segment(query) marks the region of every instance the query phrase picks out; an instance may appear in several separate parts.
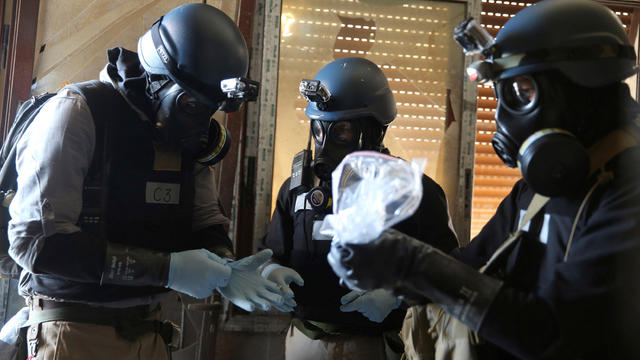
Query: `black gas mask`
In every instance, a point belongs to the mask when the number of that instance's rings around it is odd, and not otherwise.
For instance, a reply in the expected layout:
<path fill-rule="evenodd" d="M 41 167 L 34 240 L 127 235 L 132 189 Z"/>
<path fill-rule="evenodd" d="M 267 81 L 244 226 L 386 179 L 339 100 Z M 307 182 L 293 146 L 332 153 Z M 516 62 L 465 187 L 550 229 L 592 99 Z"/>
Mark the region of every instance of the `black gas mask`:
<path fill-rule="evenodd" d="M 510 167 L 518 166 L 527 183 L 537 192 L 546 196 L 568 195 L 581 188 L 589 172 L 589 157 L 584 145 L 591 140 L 584 138 L 591 136 L 583 131 L 589 127 L 583 109 L 588 106 L 584 98 L 581 106 L 577 108 L 575 99 L 580 97 L 580 87 L 571 84 L 559 75 L 551 72 L 532 75 L 522 75 L 498 81 L 494 86 L 498 105 L 496 115 L 497 130 L 491 141 L 495 151 L 505 164 Z"/>
<path fill-rule="evenodd" d="M 319 179 L 326 181 L 330 181 L 332 172 L 346 155 L 361 148 L 361 137 L 362 131 L 358 121 L 350 121 L 346 120 L 336 121 L 325 121 L 311 120 L 311 127 L 312 133 L 315 143 L 315 151 L 313 163 L 313 168 L 314 172 Z"/>
<path fill-rule="evenodd" d="M 382 125 L 373 116 L 346 120 L 327 121 L 311 120 L 311 132 L 315 142 L 315 150 L 314 159 L 312 164 L 314 172 L 318 178 L 324 181 L 330 181 L 332 172 L 347 154 L 360 150 L 370 150 L 389 153 L 382 143 L 387 127 Z"/>
<path fill-rule="evenodd" d="M 538 193 L 549 196 L 563 195 L 568 196 L 582 188 L 590 171 L 590 161 L 587 150 L 598 139 L 613 129 L 613 122 L 602 120 L 612 115 L 603 113 L 597 104 L 602 105 L 602 95 L 609 96 L 607 86 L 615 84 L 637 72 L 635 51 L 619 19 L 607 7 L 588 1 L 542 1 L 517 14 L 504 25 L 495 39 L 480 24 L 469 18 L 455 28 L 454 37 L 467 55 L 481 54 L 483 59 L 473 62 L 467 69 L 468 79 L 482 83 L 493 81 L 499 105 L 496 114 L 497 130 L 492 141 L 495 151 L 509 167 L 518 166 L 527 183 Z"/>
<path fill-rule="evenodd" d="M 231 137 L 226 129 L 211 117 L 217 110 L 200 102 L 190 95 L 175 83 L 169 80 L 163 80 L 159 84 L 156 80 L 150 88 L 155 90 L 152 94 L 152 103 L 155 120 L 156 137 L 158 141 L 181 149 L 193 157 L 199 162 L 205 165 L 213 165 L 221 160 L 226 154 L 230 146 Z"/>

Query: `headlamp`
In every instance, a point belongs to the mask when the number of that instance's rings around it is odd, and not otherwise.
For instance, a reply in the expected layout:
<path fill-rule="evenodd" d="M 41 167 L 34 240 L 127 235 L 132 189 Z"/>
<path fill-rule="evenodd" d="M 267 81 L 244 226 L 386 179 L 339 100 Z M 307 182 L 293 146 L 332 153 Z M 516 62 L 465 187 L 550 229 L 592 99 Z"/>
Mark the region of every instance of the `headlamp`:
<path fill-rule="evenodd" d="M 477 22 L 472 17 L 465 20 L 457 26 L 454 31 L 454 38 L 459 45 L 463 48 L 465 55 L 470 55 L 481 54 L 489 60 L 473 62 L 466 70 L 469 80 L 484 83 L 494 78 L 497 74 L 497 65 L 492 61 L 496 52 L 495 41 L 493 37 Z"/>
<path fill-rule="evenodd" d="M 475 82 L 484 83 L 493 79 L 497 75 L 495 70 L 496 66 L 493 62 L 485 61 L 478 61 L 471 64 L 466 70 L 469 80 Z"/>
<path fill-rule="evenodd" d="M 220 83 L 221 90 L 227 96 L 227 100 L 221 105 L 220 110 L 227 112 L 233 112 L 238 110 L 242 102 L 256 101 L 259 91 L 259 82 L 241 77 L 236 78 L 231 78 L 223 80 Z"/>
<path fill-rule="evenodd" d="M 303 79 L 300 83 L 299 87 L 299 91 L 302 96 L 309 102 L 315 102 L 319 104 L 328 102 L 331 97 L 329 90 L 322 84 L 320 80 L 315 80 Z"/>
<path fill-rule="evenodd" d="M 465 55 L 472 55 L 481 54 L 485 59 L 471 64 L 466 70 L 469 80 L 482 83 L 499 78 L 504 71 L 514 68 L 530 65 L 536 65 L 538 69 L 554 68 L 553 64 L 561 62 L 582 61 L 605 59 L 627 59 L 635 61 L 635 52 L 632 46 L 617 44 L 596 44 L 592 45 L 560 47 L 512 54 L 504 57 L 500 44 L 496 44 L 494 38 L 478 23 L 472 18 L 467 18 L 454 29 L 454 39 L 463 49 Z"/>
<path fill-rule="evenodd" d="M 231 78 L 223 80 L 220 82 L 222 92 L 226 94 L 228 98 L 241 99 L 245 101 L 254 101 L 257 99 L 259 87 L 259 82 L 240 77 L 238 78 Z"/>

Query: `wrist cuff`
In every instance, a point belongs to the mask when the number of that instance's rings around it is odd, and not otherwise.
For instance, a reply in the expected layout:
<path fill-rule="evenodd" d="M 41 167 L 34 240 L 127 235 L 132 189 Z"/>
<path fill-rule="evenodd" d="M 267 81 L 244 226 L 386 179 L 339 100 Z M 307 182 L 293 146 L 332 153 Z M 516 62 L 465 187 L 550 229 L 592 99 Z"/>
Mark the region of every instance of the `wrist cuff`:
<path fill-rule="evenodd" d="M 264 268 L 261 273 L 262 277 L 264 278 L 268 278 L 269 275 L 275 270 L 282 267 L 281 265 L 274 263 L 273 263 L 264 267 Z"/>

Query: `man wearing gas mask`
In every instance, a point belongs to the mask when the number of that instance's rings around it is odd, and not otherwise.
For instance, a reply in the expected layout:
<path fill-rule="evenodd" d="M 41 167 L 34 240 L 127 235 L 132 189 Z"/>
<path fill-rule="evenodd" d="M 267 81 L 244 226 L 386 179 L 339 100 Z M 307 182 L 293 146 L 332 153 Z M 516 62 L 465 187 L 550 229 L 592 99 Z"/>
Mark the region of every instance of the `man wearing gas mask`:
<path fill-rule="evenodd" d="M 406 310 L 400 307 L 401 301 L 388 290 L 351 291 L 339 285 L 339 280 L 331 270 L 326 259 L 332 240 L 318 231 L 326 214 L 331 213 L 331 173 L 345 156 L 353 151 L 364 150 L 388 153 L 382 142 L 388 125 L 396 116 L 395 101 L 385 76 L 376 64 L 364 58 L 346 57 L 332 62 L 324 66 L 312 80 L 301 80 L 300 92 L 308 101 L 305 114 L 311 119 L 310 129 L 315 145 L 314 159 L 310 165 L 310 140 L 307 151 L 295 157 L 292 177 L 286 180 L 281 187 L 268 232 L 263 240 L 263 246 L 274 251 L 273 263 L 264 268 L 263 276 L 280 284 L 295 294 L 296 303 L 288 302 L 285 311 L 293 311 L 294 320 L 286 338 L 286 359 L 381 359 L 398 357 L 403 348 L 397 335 Z M 447 204 L 443 190 L 430 178 L 423 176 L 424 193 L 421 204 L 415 215 L 394 227 L 400 231 L 422 239 L 432 239 L 432 245 L 446 252 L 458 246 L 456 237 L 448 225 Z M 297 167 L 296 162 L 303 156 L 309 157 Z"/>
<path fill-rule="evenodd" d="M 334 246 L 328 258 L 333 269 L 347 284 L 362 289 L 383 288 L 424 303 L 432 301 L 480 335 L 488 344 L 478 347 L 478 358 L 631 359 L 639 354 L 636 336 L 640 319 L 638 269 L 640 241 L 640 181 L 637 115 L 639 108 L 623 80 L 635 73 L 636 56 L 621 22 L 614 13 L 602 5 L 587 0 L 546 0 L 524 9 L 509 20 L 494 39 L 476 23 L 467 20 L 457 28 L 456 39 L 468 53 L 481 52 L 486 59 L 473 64 L 468 71 L 471 80 L 493 81 L 498 103 L 496 116 L 497 130 L 493 140 L 494 149 L 507 165 L 519 167 L 523 177 L 503 201 L 493 217 L 469 245 L 448 255 L 396 230 L 388 230 L 369 245 Z"/>
<path fill-rule="evenodd" d="M 71 88 L 65 88 L 46 103 L 20 142 L 17 155 L 18 189 L 10 208 L 10 254 L 22 268 L 20 290 L 30 307 L 27 345 L 30 359 L 114 359 L 169 359 L 168 345 L 179 338 L 172 325 L 160 321 L 158 302 L 170 289 L 199 298 L 209 297 L 216 290 L 233 303 L 248 311 L 284 304 L 284 293 L 272 282 L 261 277 L 257 268 L 272 256 L 269 250 L 234 262 L 231 243 L 223 226 L 227 220 L 219 205 L 212 170 L 229 146 L 229 134 L 212 116 L 216 110 L 234 111 L 242 101 L 255 99 L 258 84 L 246 79 L 248 56 L 246 45 L 236 24 L 220 10 L 201 2 L 177 7 L 159 19 L 138 41 L 138 54 L 122 48 L 108 49 L 108 63 L 100 75 L 101 100 L 82 96 Z"/>

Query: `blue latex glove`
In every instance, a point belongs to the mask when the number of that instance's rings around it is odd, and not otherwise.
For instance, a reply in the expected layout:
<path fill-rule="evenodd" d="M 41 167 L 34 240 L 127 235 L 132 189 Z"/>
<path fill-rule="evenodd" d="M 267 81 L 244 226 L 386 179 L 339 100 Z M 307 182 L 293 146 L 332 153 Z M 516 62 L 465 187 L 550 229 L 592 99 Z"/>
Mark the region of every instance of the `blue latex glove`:
<path fill-rule="evenodd" d="M 299 287 L 304 285 L 304 281 L 300 275 L 294 270 L 288 267 L 285 267 L 278 264 L 270 264 L 263 269 L 262 273 L 262 277 L 276 283 L 283 292 L 285 300 L 284 305 L 274 305 L 275 308 L 284 312 L 291 312 L 297 304 L 293 298 L 294 294 L 289 285 L 292 282 L 296 283 Z"/>
<path fill-rule="evenodd" d="M 371 321 L 381 323 L 388 315 L 391 311 L 399 307 L 401 300 L 395 296 L 393 294 L 390 290 L 382 289 L 376 289 L 368 291 L 355 290 L 348 293 L 341 298 L 341 304 L 343 304 L 340 308 L 341 311 L 346 312 L 357 311 L 361 313 Z"/>
<path fill-rule="evenodd" d="M 204 249 L 197 249 L 178 252 L 170 253 L 170 264 L 168 280 L 166 287 L 170 288 L 200 299 L 210 296 L 217 287 L 228 285 L 232 270 L 220 257 L 209 251 Z"/>
<path fill-rule="evenodd" d="M 218 287 L 218 291 L 226 298 L 236 305 L 247 311 L 252 311 L 257 307 L 263 310 L 268 310 L 273 306 L 280 306 L 284 305 L 284 292 L 278 288 L 277 284 L 262 277 L 257 269 L 272 257 L 272 250 L 266 249 L 255 254 L 227 264 L 231 267 L 231 276 L 227 285 Z"/>

